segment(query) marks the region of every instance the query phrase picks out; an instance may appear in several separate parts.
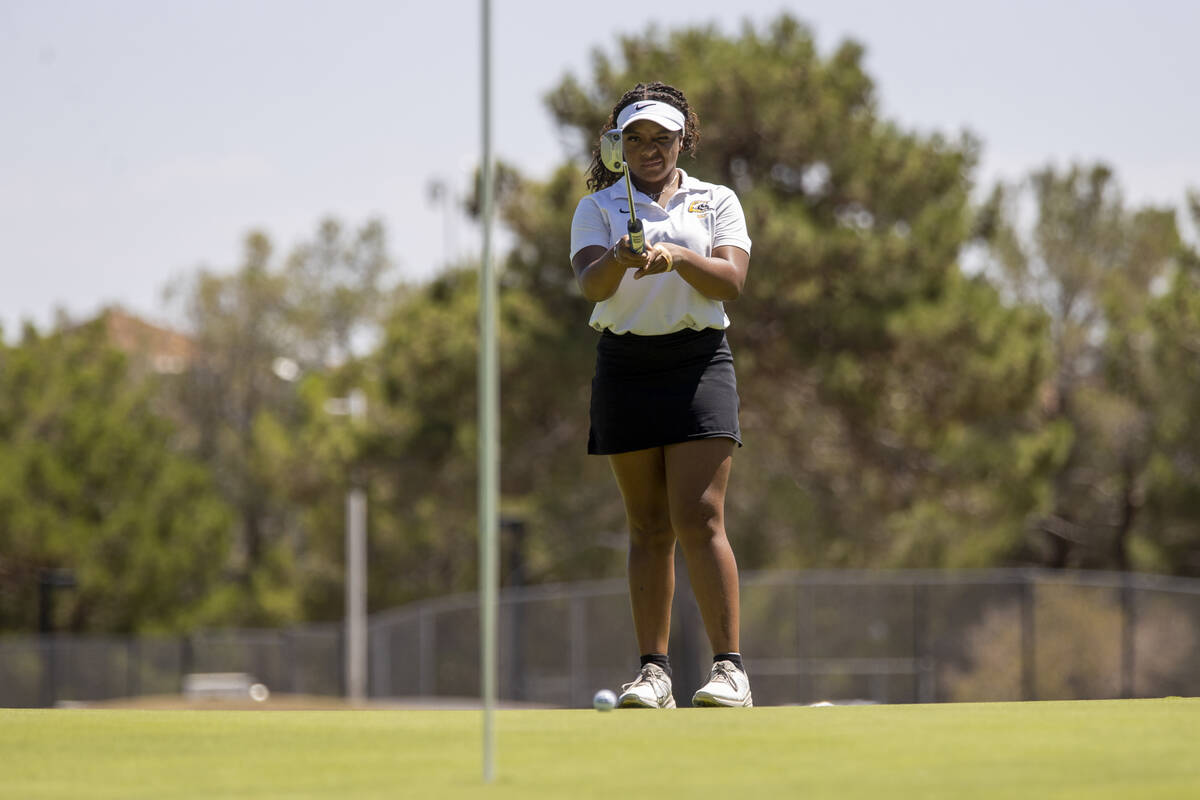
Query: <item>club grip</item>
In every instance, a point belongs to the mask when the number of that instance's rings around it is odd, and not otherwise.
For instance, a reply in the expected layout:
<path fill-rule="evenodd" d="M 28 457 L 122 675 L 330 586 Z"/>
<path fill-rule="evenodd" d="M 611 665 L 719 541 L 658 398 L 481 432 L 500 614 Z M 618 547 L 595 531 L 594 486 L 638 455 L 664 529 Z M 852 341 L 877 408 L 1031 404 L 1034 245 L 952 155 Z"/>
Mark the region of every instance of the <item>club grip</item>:
<path fill-rule="evenodd" d="M 640 219 L 633 217 L 628 222 L 628 231 L 631 251 L 639 255 L 644 253 L 645 247 L 645 241 L 643 225 Z"/>

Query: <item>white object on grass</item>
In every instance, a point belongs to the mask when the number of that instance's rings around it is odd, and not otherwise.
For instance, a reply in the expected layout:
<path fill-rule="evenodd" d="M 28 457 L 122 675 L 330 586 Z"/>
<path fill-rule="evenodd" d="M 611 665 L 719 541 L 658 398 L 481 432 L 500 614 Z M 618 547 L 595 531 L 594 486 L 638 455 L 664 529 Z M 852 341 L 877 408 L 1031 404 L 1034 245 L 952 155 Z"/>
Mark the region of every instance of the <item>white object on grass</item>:
<path fill-rule="evenodd" d="M 593 702 L 593 706 L 596 710 L 603 711 L 609 711 L 615 708 L 617 699 L 615 693 L 608 689 L 601 689 L 594 694 Z"/>

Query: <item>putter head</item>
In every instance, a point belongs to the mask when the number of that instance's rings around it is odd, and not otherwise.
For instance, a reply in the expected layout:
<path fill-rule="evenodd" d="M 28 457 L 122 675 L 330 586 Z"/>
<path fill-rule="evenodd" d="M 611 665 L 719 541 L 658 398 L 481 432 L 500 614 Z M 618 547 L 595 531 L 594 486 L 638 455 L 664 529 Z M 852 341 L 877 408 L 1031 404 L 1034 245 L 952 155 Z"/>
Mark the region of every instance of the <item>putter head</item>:
<path fill-rule="evenodd" d="M 620 129 L 612 129 L 603 134 L 600 141 L 600 160 L 610 172 L 623 173 L 623 150 L 622 133 Z"/>

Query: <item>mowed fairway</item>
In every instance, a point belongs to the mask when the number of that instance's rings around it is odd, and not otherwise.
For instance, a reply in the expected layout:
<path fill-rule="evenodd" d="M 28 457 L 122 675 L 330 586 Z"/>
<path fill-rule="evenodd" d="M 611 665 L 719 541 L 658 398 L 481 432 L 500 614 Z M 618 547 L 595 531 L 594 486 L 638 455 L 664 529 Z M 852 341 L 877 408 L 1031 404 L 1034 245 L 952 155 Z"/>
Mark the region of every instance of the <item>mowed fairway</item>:
<path fill-rule="evenodd" d="M 0 710 L 0 798 L 500 798 L 677 797 L 814 798 L 1200 798 L 1200 699 L 972 704 L 671 711 L 511 710 L 497 711 L 497 780 L 488 786 L 481 782 L 481 711 L 277 711 Z"/>

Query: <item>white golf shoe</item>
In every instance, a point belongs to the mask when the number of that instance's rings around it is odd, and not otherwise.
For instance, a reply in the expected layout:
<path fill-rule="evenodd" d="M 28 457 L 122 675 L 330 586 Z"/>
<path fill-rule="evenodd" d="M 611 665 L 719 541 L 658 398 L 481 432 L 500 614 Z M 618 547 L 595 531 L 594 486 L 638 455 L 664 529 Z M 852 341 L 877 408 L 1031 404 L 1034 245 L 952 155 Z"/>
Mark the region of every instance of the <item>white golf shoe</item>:
<path fill-rule="evenodd" d="M 714 663 L 707 683 L 694 693 L 692 701 L 693 706 L 702 707 L 749 707 L 753 705 L 748 676 L 731 661 L 723 660 Z"/>
<path fill-rule="evenodd" d="M 637 677 L 631 682 L 623 685 L 617 704 L 619 708 L 676 708 L 676 703 L 672 694 L 672 679 L 656 664 L 650 663 L 642 667 Z"/>

